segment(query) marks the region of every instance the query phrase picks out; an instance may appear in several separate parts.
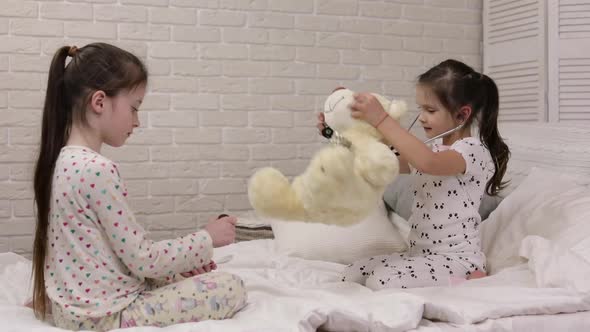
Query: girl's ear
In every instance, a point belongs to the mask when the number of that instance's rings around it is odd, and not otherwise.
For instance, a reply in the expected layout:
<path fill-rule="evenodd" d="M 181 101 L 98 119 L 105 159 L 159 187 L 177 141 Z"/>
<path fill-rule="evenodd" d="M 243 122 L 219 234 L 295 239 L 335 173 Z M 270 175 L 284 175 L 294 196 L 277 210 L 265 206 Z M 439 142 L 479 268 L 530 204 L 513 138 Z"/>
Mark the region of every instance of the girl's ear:
<path fill-rule="evenodd" d="M 465 123 L 469 118 L 471 116 L 472 112 L 471 106 L 467 106 L 469 105 L 461 107 L 457 114 L 457 120 L 461 122 L 461 123 Z"/>
<path fill-rule="evenodd" d="M 94 113 L 101 114 L 104 110 L 104 104 L 106 100 L 106 96 L 105 92 L 101 90 L 97 90 L 92 94 L 90 102 L 90 108 Z"/>

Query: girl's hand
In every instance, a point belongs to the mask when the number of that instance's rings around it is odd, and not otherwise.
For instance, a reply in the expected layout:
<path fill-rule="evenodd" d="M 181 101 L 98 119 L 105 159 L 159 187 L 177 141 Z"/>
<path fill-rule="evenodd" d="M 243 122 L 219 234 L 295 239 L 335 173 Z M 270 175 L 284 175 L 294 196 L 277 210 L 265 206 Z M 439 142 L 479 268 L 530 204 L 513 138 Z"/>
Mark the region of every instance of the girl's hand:
<path fill-rule="evenodd" d="M 316 127 L 317 127 L 320 134 L 321 136 L 322 134 L 322 130 L 326 127 L 324 114 L 323 113 L 319 113 L 317 117 L 318 122 L 317 123 Z"/>
<path fill-rule="evenodd" d="M 182 276 L 186 278 L 190 278 L 190 277 L 202 274 L 207 273 L 216 269 L 217 269 L 217 266 L 214 261 L 211 261 L 210 263 L 203 266 L 194 270 L 187 272 L 181 273 Z"/>
<path fill-rule="evenodd" d="M 350 106 L 352 110 L 351 115 L 354 118 L 358 119 L 363 120 L 375 127 L 378 127 L 381 123 L 388 115 L 383 108 L 381 104 L 373 94 L 367 93 L 358 93 L 354 95 L 354 102 Z"/>
<path fill-rule="evenodd" d="M 207 224 L 204 229 L 210 234 L 213 243 L 213 247 L 219 247 L 227 245 L 235 242 L 235 225 L 237 221 L 237 218 L 233 216 L 226 216 L 219 219 L 211 219 Z"/>

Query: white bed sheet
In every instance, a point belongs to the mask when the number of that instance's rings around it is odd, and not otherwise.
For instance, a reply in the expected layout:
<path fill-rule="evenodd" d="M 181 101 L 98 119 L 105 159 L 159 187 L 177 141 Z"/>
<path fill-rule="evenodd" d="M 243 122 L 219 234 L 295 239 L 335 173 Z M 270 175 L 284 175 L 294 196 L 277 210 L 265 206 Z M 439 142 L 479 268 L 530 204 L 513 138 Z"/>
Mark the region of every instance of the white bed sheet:
<path fill-rule="evenodd" d="M 466 282 L 456 287 L 415 289 L 406 291 L 394 290 L 375 292 L 356 284 L 339 282 L 338 274 L 343 265 L 332 263 L 299 259 L 278 254 L 274 249 L 274 240 L 254 240 L 216 249 L 215 259 L 231 254 L 233 258 L 230 262 L 220 265 L 220 269 L 240 275 L 245 280 L 249 293 L 249 305 L 231 320 L 181 324 L 163 329 L 149 328 L 131 328 L 124 331 L 161 331 L 172 332 L 195 331 L 314 331 L 321 326 L 322 330 L 341 331 L 457 331 L 498 331 L 505 327 L 513 327 L 513 331 L 522 331 L 523 325 L 536 324 L 541 320 L 562 322 L 563 315 L 553 315 L 559 313 L 571 313 L 590 310 L 590 294 L 583 294 L 557 288 L 536 288 L 534 276 L 527 264 L 508 269 L 492 277 Z M 14 254 L 0 254 L 0 319 L 3 331 L 64 331 L 35 320 L 31 310 L 20 305 L 28 295 L 30 261 Z M 533 319 L 501 318 L 534 314 L 551 316 L 537 316 Z M 590 321 L 586 320 L 587 327 L 573 331 L 590 330 Z M 434 323 L 425 319 L 442 321 Z"/>
<path fill-rule="evenodd" d="M 567 314 L 543 315 L 516 316 L 497 319 L 490 319 L 480 323 L 474 324 L 453 324 L 441 322 L 435 322 L 427 320 L 422 320 L 418 328 L 410 331 L 413 332 L 557 332 L 585 332 L 590 331 L 590 311 Z"/>

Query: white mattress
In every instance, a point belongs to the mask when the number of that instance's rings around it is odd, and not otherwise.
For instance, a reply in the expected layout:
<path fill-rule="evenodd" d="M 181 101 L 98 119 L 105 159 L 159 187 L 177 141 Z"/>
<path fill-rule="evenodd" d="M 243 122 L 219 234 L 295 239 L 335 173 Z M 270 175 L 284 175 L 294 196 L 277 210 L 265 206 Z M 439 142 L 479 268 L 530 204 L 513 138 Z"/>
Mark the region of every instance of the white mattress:
<path fill-rule="evenodd" d="M 274 251 L 274 240 L 254 240 L 216 249 L 215 258 L 233 254 L 233 260 L 221 265 L 219 269 L 240 275 L 245 281 L 249 292 L 248 306 L 231 320 L 181 324 L 163 329 L 149 328 L 131 328 L 123 331 L 164 331 L 169 332 L 192 331 L 314 331 L 321 326 L 322 330 L 341 331 L 418 331 L 422 332 L 445 331 L 590 331 L 590 313 L 582 313 L 567 315 L 556 315 L 557 313 L 590 310 L 590 294 L 577 294 L 561 289 L 535 288 L 534 279 L 526 266 L 519 266 L 488 278 L 467 282 L 452 288 L 427 288 L 403 291 L 397 290 L 373 292 L 361 285 L 338 282 L 338 273 L 343 266 L 339 264 L 287 257 Z M 35 320 L 31 310 L 21 305 L 28 295 L 30 262 L 23 257 L 10 253 L 0 254 L 0 319 L 3 331 L 64 331 Z M 436 319 L 440 322 L 433 322 L 424 318 Z M 534 314 L 539 316 L 522 316 Z"/>

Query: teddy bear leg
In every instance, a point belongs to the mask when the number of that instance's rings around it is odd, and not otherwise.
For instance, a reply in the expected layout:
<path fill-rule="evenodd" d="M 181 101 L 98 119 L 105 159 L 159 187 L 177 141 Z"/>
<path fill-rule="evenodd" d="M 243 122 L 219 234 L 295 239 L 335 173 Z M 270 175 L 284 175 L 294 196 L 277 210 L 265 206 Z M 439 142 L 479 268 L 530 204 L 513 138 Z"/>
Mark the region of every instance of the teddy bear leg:
<path fill-rule="evenodd" d="M 259 170 L 251 177 L 248 186 L 248 196 L 251 204 L 257 213 L 263 216 L 276 218 L 286 220 L 303 220 L 305 213 L 303 205 L 300 199 L 287 178 L 279 171 L 273 168 L 268 167 Z"/>

